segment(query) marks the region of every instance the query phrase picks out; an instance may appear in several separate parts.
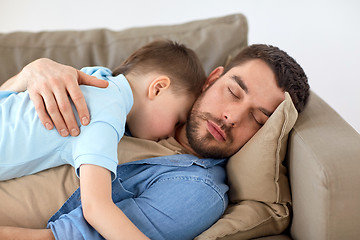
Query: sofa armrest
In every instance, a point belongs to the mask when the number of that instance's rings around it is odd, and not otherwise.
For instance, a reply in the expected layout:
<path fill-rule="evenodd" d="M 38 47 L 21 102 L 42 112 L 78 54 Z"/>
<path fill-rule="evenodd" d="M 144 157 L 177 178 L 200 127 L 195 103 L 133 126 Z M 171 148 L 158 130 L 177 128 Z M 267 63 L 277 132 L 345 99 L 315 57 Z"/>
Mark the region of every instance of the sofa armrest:
<path fill-rule="evenodd" d="M 289 138 L 289 142 L 287 156 L 292 194 L 293 210 L 293 218 L 291 228 L 291 234 L 294 239 L 357 239 L 360 235 L 359 223 L 360 219 L 360 192 L 359 188 L 360 182 L 360 135 L 316 94 L 311 92 L 310 101 L 304 112 L 300 114 L 297 122 Z"/>

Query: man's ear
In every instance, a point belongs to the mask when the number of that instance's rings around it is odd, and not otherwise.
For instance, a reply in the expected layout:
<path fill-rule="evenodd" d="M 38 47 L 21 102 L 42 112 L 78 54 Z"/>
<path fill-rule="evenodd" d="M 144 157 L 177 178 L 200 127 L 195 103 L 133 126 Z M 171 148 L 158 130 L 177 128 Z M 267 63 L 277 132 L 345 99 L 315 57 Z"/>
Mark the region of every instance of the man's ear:
<path fill-rule="evenodd" d="M 222 75 L 224 71 L 224 67 L 220 66 L 216 68 L 209 74 L 205 83 L 202 90 L 203 92 L 206 89 Z"/>
<path fill-rule="evenodd" d="M 169 77 L 165 76 L 158 76 L 151 81 L 149 86 L 148 89 L 148 97 L 151 101 L 152 100 L 157 96 L 161 94 L 162 92 L 170 87 L 171 81 Z"/>

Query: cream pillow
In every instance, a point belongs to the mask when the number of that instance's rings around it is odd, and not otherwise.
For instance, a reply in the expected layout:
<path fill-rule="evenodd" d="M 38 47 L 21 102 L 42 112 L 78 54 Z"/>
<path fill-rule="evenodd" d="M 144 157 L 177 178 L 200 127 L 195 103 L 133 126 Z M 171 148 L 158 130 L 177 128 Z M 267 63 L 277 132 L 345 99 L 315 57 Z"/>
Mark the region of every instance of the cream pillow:
<path fill-rule="evenodd" d="M 197 240 L 224 239 L 245 239 L 267 235 L 280 233 L 289 225 L 289 213 L 288 204 L 291 200 L 288 180 L 286 174 L 286 168 L 282 165 L 286 152 L 288 135 L 296 121 L 298 114 L 294 106 L 288 93 L 285 93 L 285 99 L 278 107 L 266 123 L 244 146 L 241 150 L 230 158 L 227 166 L 228 180 L 230 189 L 229 193 L 230 205 L 221 219 L 205 232 L 196 238 Z"/>

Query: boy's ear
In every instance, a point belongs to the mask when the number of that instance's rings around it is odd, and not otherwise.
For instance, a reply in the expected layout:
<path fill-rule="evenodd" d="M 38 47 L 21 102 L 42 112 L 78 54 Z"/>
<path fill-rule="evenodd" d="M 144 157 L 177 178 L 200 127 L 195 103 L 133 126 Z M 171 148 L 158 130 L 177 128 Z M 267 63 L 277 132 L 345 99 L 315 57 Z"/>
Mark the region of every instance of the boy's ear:
<path fill-rule="evenodd" d="M 210 85 L 214 82 L 222 75 L 224 71 L 224 67 L 220 66 L 216 68 L 208 75 L 208 76 L 206 81 L 203 87 L 202 91 L 206 90 Z"/>
<path fill-rule="evenodd" d="M 148 97 L 151 101 L 152 100 L 157 96 L 161 94 L 162 92 L 170 87 L 171 81 L 169 77 L 165 76 L 158 76 L 151 81 L 148 90 Z"/>

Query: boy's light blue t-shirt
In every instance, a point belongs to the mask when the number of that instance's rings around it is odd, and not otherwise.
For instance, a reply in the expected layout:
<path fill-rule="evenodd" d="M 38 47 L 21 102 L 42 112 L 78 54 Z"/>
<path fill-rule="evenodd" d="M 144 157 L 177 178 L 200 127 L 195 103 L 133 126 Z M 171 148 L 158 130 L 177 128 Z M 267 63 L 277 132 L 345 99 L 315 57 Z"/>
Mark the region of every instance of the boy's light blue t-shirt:
<path fill-rule="evenodd" d="M 124 133 L 127 115 L 133 104 L 133 97 L 130 85 L 122 74 L 112 78 L 112 73 L 109 69 L 101 67 L 89 67 L 81 70 L 86 73 L 109 81 L 109 86 L 105 88 L 99 88 L 81 85 L 81 89 L 83 93 L 90 112 L 91 122 L 88 126 L 80 126 L 81 134 L 77 137 L 61 137 L 56 129 L 48 131 L 41 123 L 35 110 L 33 103 L 29 98 L 28 92 L 17 93 L 6 91 L 0 92 L 0 180 L 4 180 L 31 174 L 53 167 L 65 164 L 70 164 L 74 166 L 77 173 L 81 164 L 94 164 L 105 168 L 111 171 L 114 179 L 116 172 L 118 162 L 117 153 L 117 146 Z M 79 119 L 77 120 L 80 127 Z M 76 110 L 72 103 L 72 107 Z"/>

